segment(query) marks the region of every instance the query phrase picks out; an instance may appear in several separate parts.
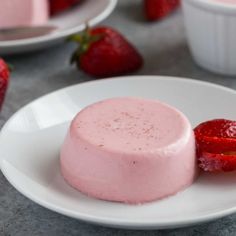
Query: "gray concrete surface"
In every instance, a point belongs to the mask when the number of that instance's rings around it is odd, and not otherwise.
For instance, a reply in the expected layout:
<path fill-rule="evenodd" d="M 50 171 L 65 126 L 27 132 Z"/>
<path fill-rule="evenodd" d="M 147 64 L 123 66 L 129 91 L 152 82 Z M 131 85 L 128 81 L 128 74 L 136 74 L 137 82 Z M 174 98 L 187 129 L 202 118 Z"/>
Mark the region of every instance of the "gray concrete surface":
<path fill-rule="evenodd" d="M 102 24 L 113 26 L 120 31 L 130 40 L 134 43 L 143 55 L 145 60 L 145 66 L 135 74 L 144 75 L 169 75 L 187 77 L 212 82 L 236 89 L 236 78 L 217 75 L 208 72 L 200 68 L 194 63 L 187 47 L 181 10 L 177 11 L 168 18 L 162 21 L 154 23 L 148 23 L 144 21 L 140 0 L 120 0 L 116 9 L 110 17 L 105 20 Z M 236 214 L 208 223 L 187 228 L 175 229 L 170 230 L 140 231 L 113 229 L 93 225 L 63 216 L 46 209 L 34 203 L 23 196 L 14 189 L 0 173 L 0 236 L 71 236 L 105 236 L 109 235 L 120 236 L 128 236 L 133 235 L 142 236 L 147 235 L 151 236 L 158 235 L 176 236 L 203 235 L 225 236 L 236 235 Z M 0 115 L 0 125 L 2 126 L 9 117 L 16 111 L 24 105 L 38 97 L 60 88 L 92 79 L 69 65 L 68 60 L 74 48 L 74 44 L 61 44 L 56 47 L 39 52 L 25 55 L 12 56 L 5 58 L 15 67 L 7 97 L 2 113 Z"/>

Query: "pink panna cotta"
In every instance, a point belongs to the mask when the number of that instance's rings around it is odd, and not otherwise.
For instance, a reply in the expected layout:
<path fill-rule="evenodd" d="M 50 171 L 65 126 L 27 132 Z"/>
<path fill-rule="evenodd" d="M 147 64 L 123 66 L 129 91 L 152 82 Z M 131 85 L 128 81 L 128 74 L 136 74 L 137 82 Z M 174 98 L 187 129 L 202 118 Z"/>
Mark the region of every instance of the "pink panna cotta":
<path fill-rule="evenodd" d="M 159 101 L 128 97 L 123 98 L 115 98 L 102 101 L 91 105 L 79 112 L 73 120 L 61 151 L 61 170 L 65 179 L 71 186 L 88 195 L 99 199 L 136 204 L 157 200 L 177 193 L 192 184 L 197 174 L 197 166 L 195 154 L 195 141 L 193 132 L 190 123 L 186 117 L 176 109 Z"/>
<path fill-rule="evenodd" d="M 236 4 L 236 0 L 212 0 L 215 2 L 223 3 L 230 4 Z"/>
<path fill-rule="evenodd" d="M 48 0 L 1 0 L 0 15 L 0 28 L 6 28 L 22 26 L 32 26 L 44 24 L 46 23 L 49 17 L 49 9 Z"/>

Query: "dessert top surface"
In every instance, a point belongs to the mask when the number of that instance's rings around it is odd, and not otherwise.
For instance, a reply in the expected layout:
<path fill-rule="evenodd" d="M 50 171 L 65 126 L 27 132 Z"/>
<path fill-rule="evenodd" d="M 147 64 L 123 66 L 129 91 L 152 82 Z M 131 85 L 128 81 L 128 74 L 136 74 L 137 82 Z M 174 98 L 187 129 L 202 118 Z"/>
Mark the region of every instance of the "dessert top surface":
<path fill-rule="evenodd" d="M 125 98 L 115 98 L 102 101 L 89 106 L 81 111 L 74 119 L 71 127 L 73 132 L 75 132 L 75 136 L 89 142 L 102 148 L 114 148 L 118 150 L 131 151 L 152 151 L 169 145 L 175 143 L 181 139 L 185 138 L 187 131 L 190 126 L 184 115 L 174 108 L 158 101 L 127 97 Z"/>

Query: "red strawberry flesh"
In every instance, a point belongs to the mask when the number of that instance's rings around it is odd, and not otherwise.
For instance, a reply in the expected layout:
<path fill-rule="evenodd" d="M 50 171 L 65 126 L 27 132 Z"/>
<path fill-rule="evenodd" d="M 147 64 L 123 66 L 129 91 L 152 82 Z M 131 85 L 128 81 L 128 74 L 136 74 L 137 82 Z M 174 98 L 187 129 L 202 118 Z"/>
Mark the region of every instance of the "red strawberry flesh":
<path fill-rule="evenodd" d="M 236 153 L 230 155 L 224 154 L 219 154 L 203 152 L 199 157 L 199 167 L 206 171 L 215 172 L 223 171 L 226 172 L 232 171 L 236 170 Z"/>
<path fill-rule="evenodd" d="M 80 2 L 80 0 L 49 0 L 50 12 L 51 15 L 54 15 L 62 12 L 70 8 L 76 4 Z"/>
<path fill-rule="evenodd" d="M 152 21 L 158 20 L 168 15 L 173 11 L 180 5 L 180 1 L 178 0 L 144 0 L 144 9 L 147 20 Z"/>
<path fill-rule="evenodd" d="M 95 77 L 103 77 L 116 76 L 125 74 L 133 72 L 137 70 L 142 66 L 143 62 L 142 56 L 139 53 L 130 42 L 127 41 L 120 33 L 113 29 L 109 27 L 99 27 L 92 29 L 87 29 L 82 35 L 78 35 L 72 36 L 72 41 L 79 41 L 79 47 L 72 57 L 72 62 L 76 62 L 77 66 L 85 72 Z"/>
<path fill-rule="evenodd" d="M 4 101 L 6 92 L 8 85 L 10 73 L 8 66 L 3 59 L 0 58 L 0 108 L 1 110 Z"/>
<path fill-rule="evenodd" d="M 209 137 L 226 138 L 236 138 L 236 121 L 234 121 L 223 119 L 216 119 L 214 120 L 205 122 L 199 125 L 196 130 L 197 134 Z"/>
<path fill-rule="evenodd" d="M 223 119 L 216 119 L 212 120 L 199 124 L 194 130 L 196 139 L 198 160 L 199 160 L 199 166 L 206 171 L 231 171 L 236 170 L 236 121 L 229 120 Z"/>

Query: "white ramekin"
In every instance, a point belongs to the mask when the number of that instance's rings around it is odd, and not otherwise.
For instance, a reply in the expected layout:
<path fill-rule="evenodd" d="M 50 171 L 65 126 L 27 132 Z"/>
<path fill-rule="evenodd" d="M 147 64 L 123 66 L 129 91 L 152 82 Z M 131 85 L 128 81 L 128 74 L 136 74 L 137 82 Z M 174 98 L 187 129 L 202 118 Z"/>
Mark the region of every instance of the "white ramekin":
<path fill-rule="evenodd" d="M 187 37 L 190 49 L 195 60 L 199 65 L 211 71 L 218 73 L 230 75 L 236 75 L 236 4 L 222 3 L 215 0 L 182 0 L 182 4 L 183 8 Z"/>

